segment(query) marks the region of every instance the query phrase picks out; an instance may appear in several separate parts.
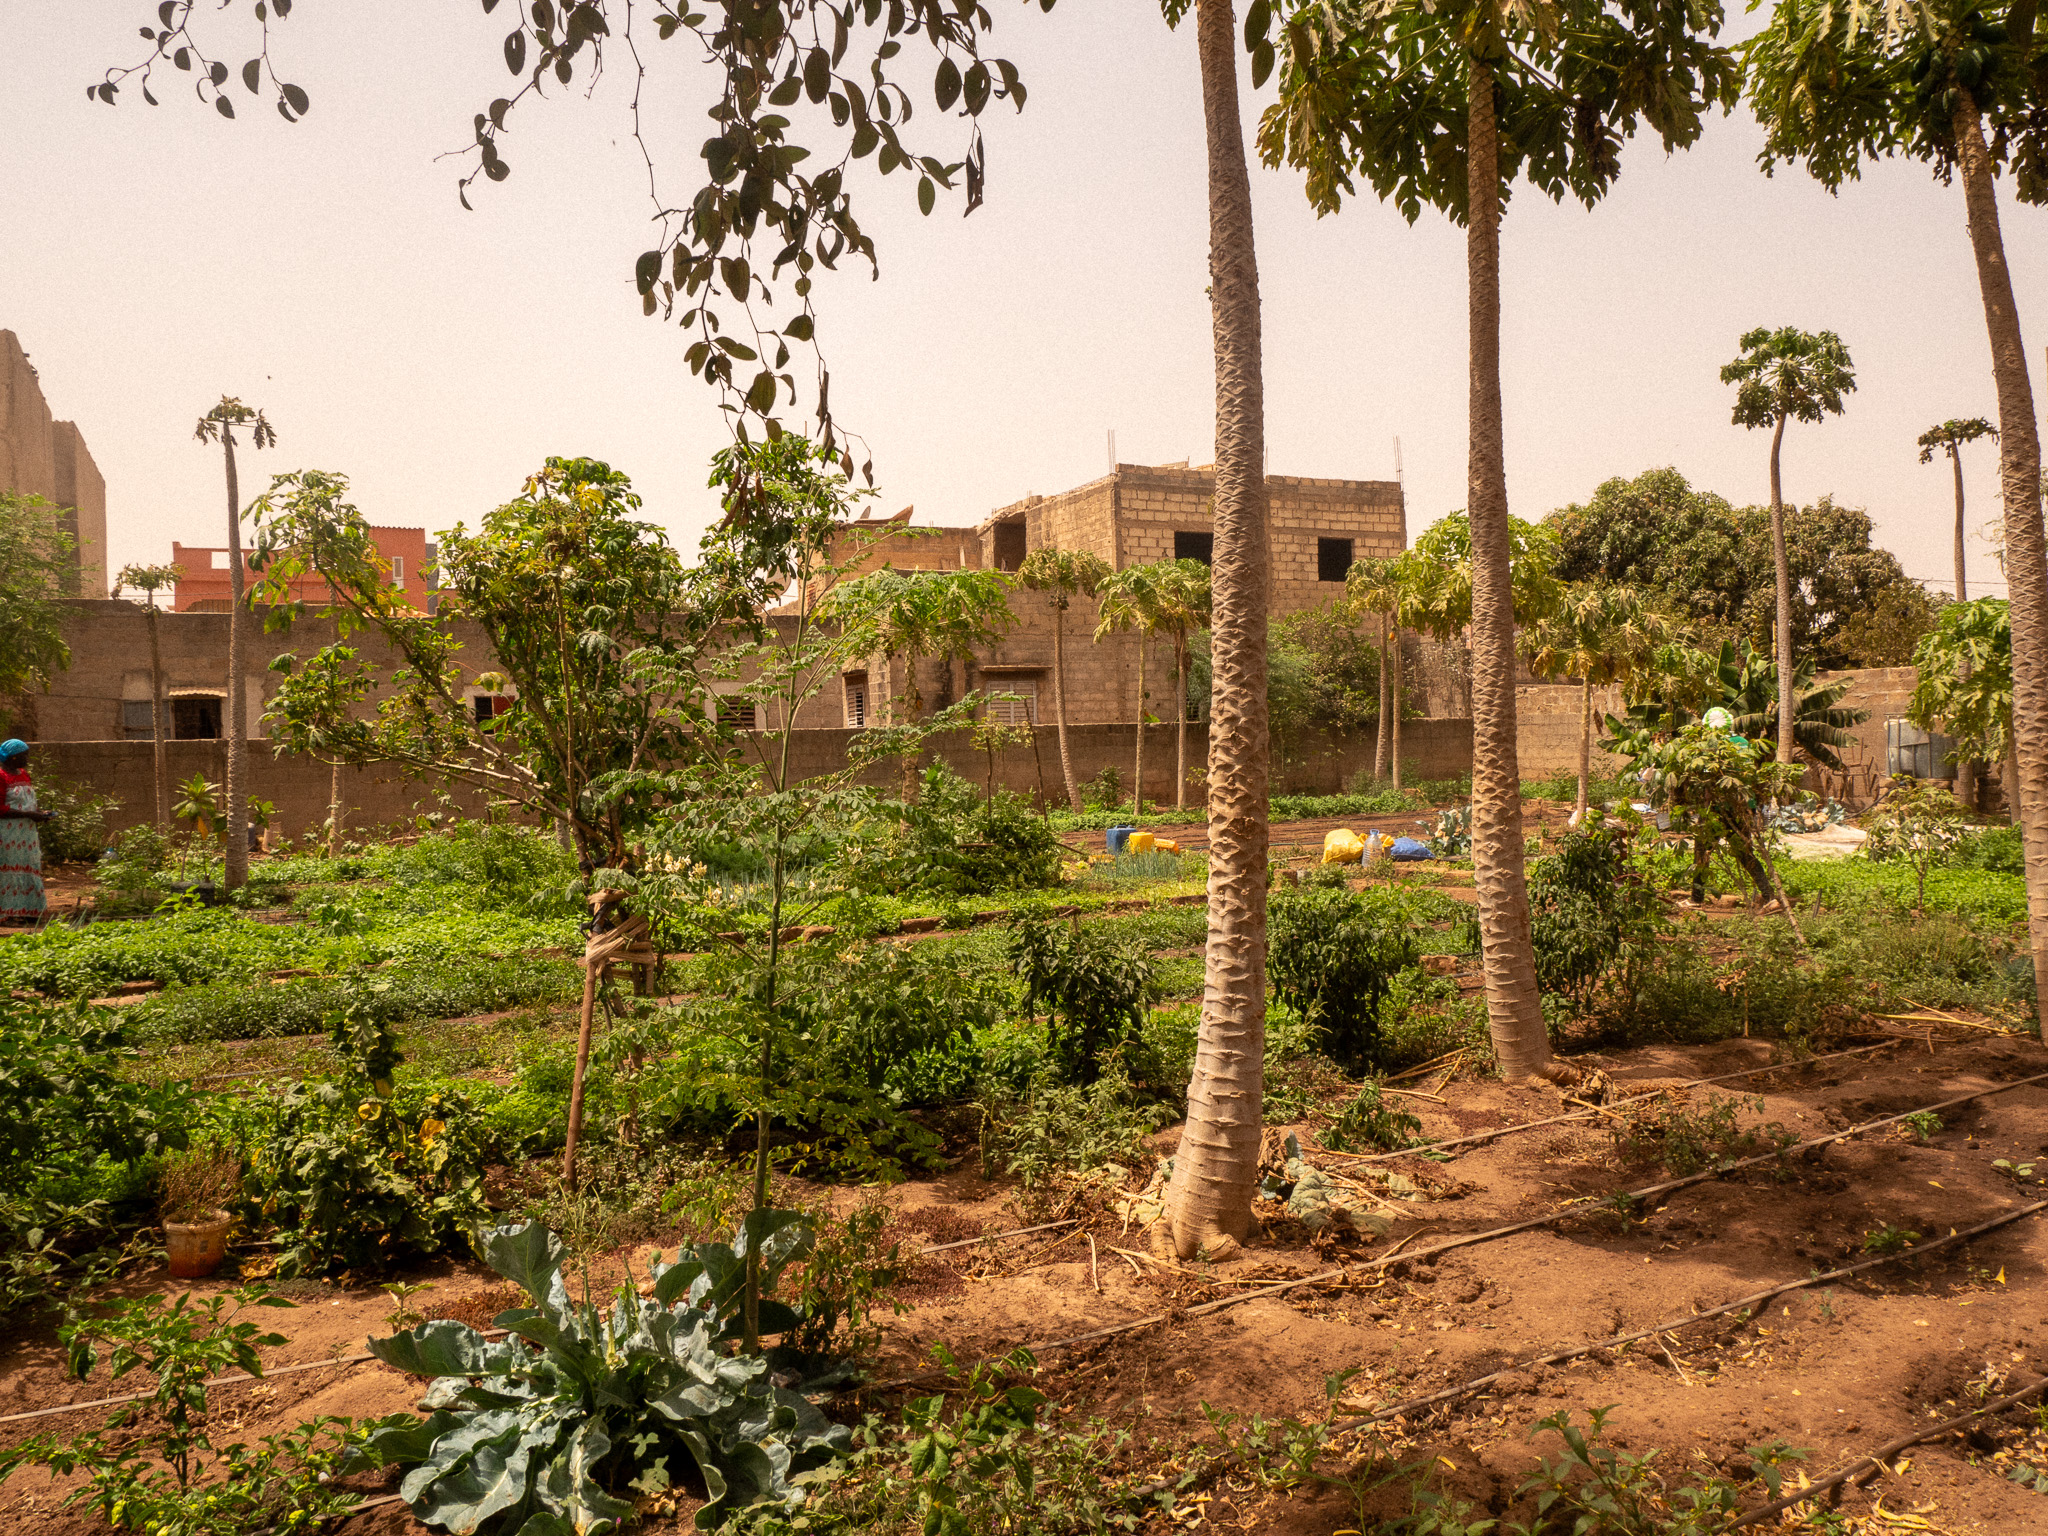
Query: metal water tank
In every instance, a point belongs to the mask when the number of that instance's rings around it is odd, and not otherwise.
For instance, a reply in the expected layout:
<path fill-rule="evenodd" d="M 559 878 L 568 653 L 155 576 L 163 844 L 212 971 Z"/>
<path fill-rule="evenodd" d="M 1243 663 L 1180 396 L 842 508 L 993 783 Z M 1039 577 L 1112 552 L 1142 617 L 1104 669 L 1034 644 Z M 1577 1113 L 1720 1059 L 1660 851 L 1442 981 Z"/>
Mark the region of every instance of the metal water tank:
<path fill-rule="evenodd" d="M 1953 739 L 1941 734 L 1923 730 L 1904 718 L 1893 717 L 1886 721 L 1886 772 L 1888 776 L 1903 774 L 1919 779 L 1954 780 L 1957 766 L 1950 759 L 1955 749 Z"/>

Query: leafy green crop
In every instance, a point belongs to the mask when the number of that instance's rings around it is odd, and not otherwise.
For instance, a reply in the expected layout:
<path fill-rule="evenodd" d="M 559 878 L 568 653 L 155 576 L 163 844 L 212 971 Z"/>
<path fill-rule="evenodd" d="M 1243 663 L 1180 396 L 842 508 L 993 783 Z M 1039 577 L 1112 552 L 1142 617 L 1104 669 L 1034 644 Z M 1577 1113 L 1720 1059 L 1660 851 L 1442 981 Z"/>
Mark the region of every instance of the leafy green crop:
<path fill-rule="evenodd" d="M 493 1270 L 523 1287 L 533 1304 L 502 1313 L 494 1321 L 514 1336 L 494 1343 L 461 1323 L 441 1319 L 369 1344 L 372 1353 L 398 1370 L 435 1379 L 423 1402 L 433 1414 L 421 1424 L 383 1429 L 368 1436 L 362 1459 L 368 1466 L 407 1465 L 399 1491 L 419 1519 L 448 1529 L 539 1536 L 607 1536 L 633 1518 L 632 1495 L 656 1496 L 695 1474 L 709 1498 L 696 1523 L 714 1527 L 729 1509 L 768 1500 L 794 1507 L 805 1497 L 791 1476 L 826 1461 L 846 1447 L 850 1436 L 797 1393 L 771 1383 L 769 1357 L 731 1355 L 722 1346 L 741 1332 L 740 1303 L 748 1252 L 758 1252 L 764 1287 L 811 1250 L 812 1230 L 799 1212 L 757 1210 L 749 1214 L 734 1245 L 705 1243 L 651 1269 L 651 1295 L 623 1284 L 607 1308 L 570 1299 L 562 1273 L 566 1250 L 536 1222 L 484 1232 L 482 1251 Z M 801 1321 L 789 1307 L 764 1299 L 759 1307 L 763 1332 L 783 1332 Z"/>
<path fill-rule="evenodd" d="M 1321 1026 L 1332 1057 L 1353 1067 L 1371 1060 L 1377 1046 L 1378 1009 L 1397 973 L 1418 962 L 1420 953 L 1413 914 L 1399 893 L 1382 888 L 1362 892 L 1314 888 L 1278 895 L 1271 903 L 1272 924 L 1269 972 L 1277 998 Z"/>

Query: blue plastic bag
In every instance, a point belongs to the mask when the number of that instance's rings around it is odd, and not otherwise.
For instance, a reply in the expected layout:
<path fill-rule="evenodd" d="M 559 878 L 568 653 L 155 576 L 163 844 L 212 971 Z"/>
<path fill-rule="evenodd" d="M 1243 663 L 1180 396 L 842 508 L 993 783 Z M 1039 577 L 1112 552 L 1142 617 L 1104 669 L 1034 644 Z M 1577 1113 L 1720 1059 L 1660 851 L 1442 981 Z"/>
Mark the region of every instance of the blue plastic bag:
<path fill-rule="evenodd" d="M 1394 839 L 1388 856 L 1397 861 L 1410 861 L 1425 860 L 1430 857 L 1428 845 L 1416 839 L 1404 836 Z"/>

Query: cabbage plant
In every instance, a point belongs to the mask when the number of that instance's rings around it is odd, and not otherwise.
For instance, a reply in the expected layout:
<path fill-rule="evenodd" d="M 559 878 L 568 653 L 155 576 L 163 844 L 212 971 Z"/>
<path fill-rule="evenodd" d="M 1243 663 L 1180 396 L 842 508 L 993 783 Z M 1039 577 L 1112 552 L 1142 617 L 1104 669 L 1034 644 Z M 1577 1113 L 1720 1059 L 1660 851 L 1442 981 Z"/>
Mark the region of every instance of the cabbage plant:
<path fill-rule="evenodd" d="M 850 1436 L 799 1394 L 773 1384 L 767 1357 L 736 1352 L 748 1253 L 756 1252 L 764 1286 L 810 1250 L 813 1232 L 801 1212 L 759 1209 L 748 1214 L 733 1244 L 700 1243 L 670 1264 L 653 1261 L 650 1286 L 622 1285 L 608 1306 L 571 1300 L 562 1273 L 566 1250 L 536 1222 L 487 1230 L 478 1239 L 490 1266 L 526 1291 L 533 1305 L 505 1311 L 494 1320 L 511 1335 L 499 1342 L 453 1320 L 436 1320 L 368 1344 L 374 1356 L 407 1373 L 435 1378 L 421 1405 L 432 1413 L 422 1422 L 389 1426 L 370 1435 L 356 1465 L 410 1465 L 399 1491 L 418 1519 L 454 1532 L 538 1536 L 606 1536 L 635 1517 L 635 1498 L 658 1498 L 694 1471 L 708 1495 L 696 1523 L 715 1526 L 729 1509 L 767 1500 L 796 1506 L 805 1496 L 791 1478 L 843 1452 Z M 800 1320 L 788 1305 L 760 1301 L 761 1332 L 781 1332 Z"/>

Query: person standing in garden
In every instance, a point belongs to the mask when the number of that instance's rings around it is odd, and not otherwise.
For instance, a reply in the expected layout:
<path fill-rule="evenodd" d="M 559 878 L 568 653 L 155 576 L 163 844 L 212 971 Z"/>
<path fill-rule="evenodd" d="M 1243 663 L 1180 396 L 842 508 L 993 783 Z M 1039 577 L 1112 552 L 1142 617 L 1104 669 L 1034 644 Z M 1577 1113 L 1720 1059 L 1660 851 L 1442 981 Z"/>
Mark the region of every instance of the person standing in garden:
<path fill-rule="evenodd" d="M 28 766 L 29 747 L 22 739 L 13 738 L 0 743 L 0 792 L 4 792 L 4 807 L 0 807 L 0 924 L 18 925 L 37 923 L 46 909 L 38 823 L 49 820 L 51 813 L 39 811 Z"/>

